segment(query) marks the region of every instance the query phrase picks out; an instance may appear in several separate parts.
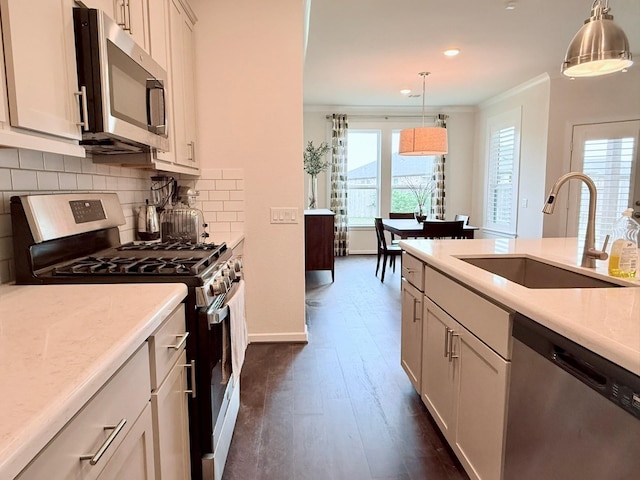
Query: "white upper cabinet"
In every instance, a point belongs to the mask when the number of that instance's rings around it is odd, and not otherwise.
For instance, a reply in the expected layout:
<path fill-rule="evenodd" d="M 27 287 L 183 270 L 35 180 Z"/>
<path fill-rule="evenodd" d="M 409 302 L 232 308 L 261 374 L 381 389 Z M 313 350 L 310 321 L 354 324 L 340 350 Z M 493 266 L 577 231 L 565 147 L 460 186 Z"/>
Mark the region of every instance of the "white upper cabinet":
<path fill-rule="evenodd" d="M 72 14 L 73 0 L 37 0 L 26 2 L 22 0 L 0 0 L 0 6 L 6 74 L 6 98 L 8 105 L 8 119 L 4 110 L 4 122 L 0 127 L 0 144 L 84 156 L 84 151 L 76 144 L 81 138 L 79 100 L 77 90 L 73 20 Z M 48 139 L 39 134 L 57 137 L 57 140 Z M 68 144 L 55 146 L 55 142 L 63 143 L 66 138 Z M 4 103 L 0 111 L 7 108 Z"/>
<path fill-rule="evenodd" d="M 122 29 L 130 34 L 138 45 L 148 53 L 150 52 L 149 28 L 148 13 L 148 5 L 147 0 L 83 0 L 83 3 L 86 7 L 100 9 L 116 22 Z M 150 0 L 157 3 L 160 0 Z"/>

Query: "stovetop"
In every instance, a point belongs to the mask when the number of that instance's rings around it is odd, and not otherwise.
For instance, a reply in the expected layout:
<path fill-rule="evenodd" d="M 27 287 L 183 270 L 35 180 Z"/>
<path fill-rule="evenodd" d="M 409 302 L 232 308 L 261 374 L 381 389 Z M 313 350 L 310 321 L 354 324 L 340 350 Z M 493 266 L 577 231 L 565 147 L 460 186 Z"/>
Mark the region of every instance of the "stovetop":
<path fill-rule="evenodd" d="M 145 277 L 142 281 L 149 281 L 151 277 L 161 276 L 168 277 L 176 276 L 181 277 L 203 277 L 213 267 L 225 260 L 228 255 L 224 255 L 227 250 L 226 244 L 215 245 L 211 244 L 202 244 L 174 243 L 129 243 L 65 262 L 54 266 L 48 272 L 41 272 L 41 276 L 62 277 L 102 277 L 101 282 L 106 277 Z"/>

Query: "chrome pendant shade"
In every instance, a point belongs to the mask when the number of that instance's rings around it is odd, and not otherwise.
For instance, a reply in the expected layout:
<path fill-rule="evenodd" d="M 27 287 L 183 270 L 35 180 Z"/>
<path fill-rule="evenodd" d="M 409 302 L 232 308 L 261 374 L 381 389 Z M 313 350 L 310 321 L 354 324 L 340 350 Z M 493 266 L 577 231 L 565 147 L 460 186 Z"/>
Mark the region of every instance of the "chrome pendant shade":
<path fill-rule="evenodd" d="M 425 90 L 425 79 L 431 72 L 420 72 L 419 75 L 423 78 L 422 97 L 422 127 L 404 129 L 400 131 L 399 154 L 403 156 L 416 156 L 443 155 L 448 153 L 447 129 L 443 127 L 424 127 L 424 120 Z"/>
<path fill-rule="evenodd" d="M 573 38 L 567 50 L 561 70 L 563 74 L 569 77 L 585 77 L 605 75 L 623 70 L 631 66 L 633 62 L 627 38 L 623 30 L 613 22 L 613 16 L 609 14 L 608 0 L 595 0 L 592 6 L 591 15 Z"/>

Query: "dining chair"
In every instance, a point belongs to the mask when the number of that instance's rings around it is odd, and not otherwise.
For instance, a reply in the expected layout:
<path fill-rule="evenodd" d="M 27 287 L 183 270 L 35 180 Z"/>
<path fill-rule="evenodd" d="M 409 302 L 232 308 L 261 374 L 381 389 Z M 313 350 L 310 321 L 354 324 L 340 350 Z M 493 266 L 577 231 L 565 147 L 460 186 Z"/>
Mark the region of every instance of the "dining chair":
<path fill-rule="evenodd" d="M 381 217 L 375 217 L 375 227 L 378 245 L 377 250 L 377 262 L 375 275 L 377 276 L 380 268 L 380 261 L 382 257 L 381 282 L 384 282 L 385 271 L 387 262 L 389 259 L 389 264 L 395 273 L 395 258 L 402 254 L 402 249 L 397 245 L 392 244 L 388 246 L 384 233 L 384 229 Z"/>
<path fill-rule="evenodd" d="M 423 238 L 448 238 L 459 239 L 466 238 L 463 229 L 465 223 L 461 220 L 453 221 L 427 221 L 423 222 Z"/>
<path fill-rule="evenodd" d="M 466 215 L 456 214 L 454 220 L 456 221 L 460 221 L 460 220 L 464 222 L 464 225 L 468 225 L 469 223 L 469 215 Z"/>
<path fill-rule="evenodd" d="M 389 219 L 415 219 L 415 214 L 412 212 L 390 212 L 389 215 Z M 392 244 L 396 244 L 400 241 L 395 239 L 395 236 L 392 232 L 390 235 Z"/>

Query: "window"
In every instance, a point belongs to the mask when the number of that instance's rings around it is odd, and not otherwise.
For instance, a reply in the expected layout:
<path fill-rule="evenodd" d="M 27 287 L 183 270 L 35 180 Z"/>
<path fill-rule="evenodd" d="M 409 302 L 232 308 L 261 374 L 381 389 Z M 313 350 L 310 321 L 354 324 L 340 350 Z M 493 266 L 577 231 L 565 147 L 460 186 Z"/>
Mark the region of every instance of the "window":
<path fill-rule="evenodd" d="M 417 203 L 417 199 L 413 190 L 420 189 L 432 190 L 433 167 L 436 156 L 402 156 L 398 155 L 400 132 L 395 130 L 392 135 L 392 154 L 391 177 L 391 212 L 413 212 Z M 427 193 L 425 207 L 427 213 L 431 211 L 431 195 Z"/>
<path fill-rule="evenodd" d="M 489 136 L 485 206 L 485 228 L 499 232 L 516 234 L 516 221 L 518 186 L 518 175 L 520 150 L 519 146 L 520 126 L 520 111 L 516 110 L 489 120 Z"/>
<path fill-rule="evenodd" d="M 381 132 L 377 130 L 357 130 L 349 129 L 347 138 L 348 152 L 347 210 L 349 225 L 373 225 L 373 218 L 379 215 L 379 203 L 380 145 Z"/>
<path fill-rule="evenodd" d="M 408 185 L 418 181 L 429 182 L 433 174 L 433 165 L 435 157 L 402 157 L 398 153 L 400 129 L 416 126 L 415 120 L 405 120 L 399 121 L 381 117 L 377 120 L 350 118 L 350 126 L 347 139 L 348 187 L 348 221 L 350 227 L 373 226 L 375 216 L 386 216 L 390 211 L 399 212 L 414 212 L 417 202 L 415 197 Z M 430 206 L 430 197 L 426 205 L 428 213 Z"/>
<path fill-rule="evenodd" d="M 606 235 L 611 233 L 613 224 L 625 209 L 634 205 L 635 199 L 640 197 L 640 191 L 634 192 L 634 183 L 640 188 L 640 168 L 634 168 L 634 160 L 637 154 L 638 133 L 640 129 L 640 121 L 626 121 L 601 124 L 574 125 L 571 170 L 582 171 L 594 181 L 597 190 L 596 219 L 596 247 L 601 248 Z M 588 188 L 581 182 L 570 182 L 570 201 L 567 233 L 571 236 L 577 235 L 580 240 L 584 239 L 588 215 Z"/>

